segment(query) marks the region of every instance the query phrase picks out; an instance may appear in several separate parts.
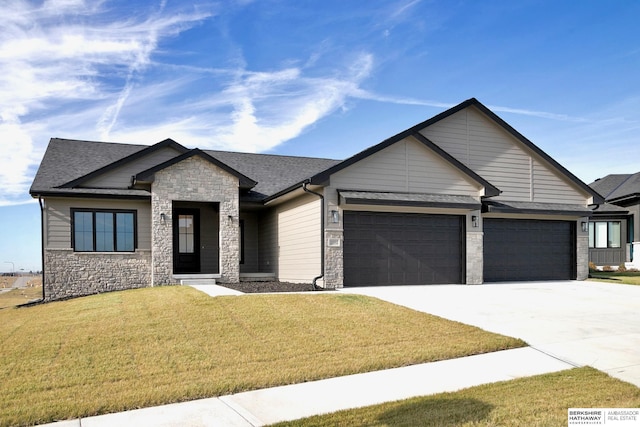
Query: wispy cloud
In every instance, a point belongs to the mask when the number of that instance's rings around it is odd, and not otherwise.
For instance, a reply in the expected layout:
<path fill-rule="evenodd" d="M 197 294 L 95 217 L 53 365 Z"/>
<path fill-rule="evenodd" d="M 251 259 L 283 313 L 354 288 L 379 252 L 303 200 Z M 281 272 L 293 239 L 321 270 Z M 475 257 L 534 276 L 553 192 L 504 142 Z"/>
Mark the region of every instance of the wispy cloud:
<path fill-rule="evenodd" d="M 361 83 L 370 76 L 374 66 L 372 54 L 362 52 L 354 55 L 350 61 L 340 69 L 321 77 L 307 75 L 304 68 L 291 67 L 270 71 L 252 71 L 242 68 L 216 71 L 218 80 L 223 81 L 219 90 L 194 96 L 181 102 L 173 115 L 168 111 L 153 123 L 148 122 L 141 126 L 129 126 L 128 115 L 110 134 L 118 140 L 135 140 L 148 143 L 156 142 L 169 136 L 187 145 L 192 146 L 250 152 L 263 152 L 271 150 L 286 141 L 295 138 L 315 123 L 335 111 L 345 108 L 348 99 L 356 97 Z M 155 96 L 163 97 L 178 88 L 153 87 L 132 93 L 126 107 L 135 110 L 137 106 Z M 207 83 L 206 72 L 202 79 L 184 80 L 182 89 L 186 92 L 189 85 L 201 86 Z"/>
<path fill-rule="evenodd" d="M 515 108 L 500 106 L 488 106 L 488 108 L 495 112 L 503 112 L 515 114 L 535 117 L 554 120 L 560 121 L 573 122 L 586 122 L 589 121 L 585 118 L 577 117 L 573 117 L 565 114 L 561 114 L 550 112 L 532 110 Z"/>
<path fill-rule="evenodd" d="M 421 99 L 406 97 L 391 96 L 378 94 L 361 89 L 357 89 L 353 91 L 352 96 L 366 100 L 403 105 L 410 105 L 443 108 L 450 108 L 457 104 L 433 100 Z M 579 117 L 574 117 L 564 114 L 543 111 L 488 105 L 487 107 L 494 112 L 499 113 L 501 112 L 547 119 L 559 121 L 583 123 L 589 121 L 588 119 Z"/>
<path fill-rule="evenodd" d="M 0 206 L 23 202 L 48 138 L 59 137 L 151 144 L 169 137 L 189 146 L 251 152 L 273 151 L 277 146 L 300 135 L 334 112 L 348 109 L 353 100 L 424 106 L 445 109 L 453 105 L 445 101 L 384 95 L 365 89 L 365 84 L 387 58 L 375 56 L 365 43 L 354 51 L 337 50 L 330 39 L 317 39 L 315 47 L 267 69 L 252 68 L 243 56 L 243 45 L 234 45 L 218 53 L 221 60 L 216 63 L 180 61 L 188 52 L 173 56 L 167 41 L 198 25 L 211 24 L 217 13 L 216 9 L 190 9 L 161 0 L 150 8 L 125 15 L 108 1 L 48 0 L 37 6 L 25 0 L 0 3 L 0 13 L 4 19 L 0 40 L 0 161 Z M 403 0 L 385 8 L 384 26 L 398 25 L 409 20 L 420 0 Z M 560 121 L 582 123 L 583 119 L 556 113 L 490 105 L 494 111 Z M 233 7 L 246 7 L 247 2 L 236 2 Z M 194 50 L 195 55 L 205 55 L 202 51 Z"/>
<path fill-rule="evenodd" d="M 0 34 L 0 136 L 3 142 L 0 146 L 0 159 L 3 166 L 0 170 L 0 205 L 22 202 L 43 149 L 40 139 L 48 136 L 32 132 L 40 128 L 36 123 L 78 107 L 75 103 L 102 104 L 103 112 L 96 124 L 96 118 L 85 125 L 89 135 L 94 135 L 96 127 L 104 137 L 117 120 L 118 114 L 132 88 L 134 74 L 149 64 L 151 56 L 160 39 L 175 35 L 210 16 L 212 12 L 194 12 L 174 11 L 162 13 L 166 3 L 160 3 L 158 10 L 140 18 L 127 17 L 119 19 L 109 18 L 109 10 L 102 1 L 64 0 L 48 0 L 38 5 L 22 0 L 0 3 L 0 14 L 3 18 L 3 30 Z"/>
<path fill-rule="evenodd" d="M 0 169 L 0 206 L 23 202 L 49 136 L 152 144 L 169 136 L 187 145 L 254 152 L 271 150 L 280 144 L 299 135 L 314 124 L 334 111 L 344 109 L 349 98 L 357 98 L 360 84 L 369 77 L 374 67 L 374 57 L 367 52 L 354 53 L 324 72 L 310 69 L 316 60 L 313 53 L 303 67 L 287 66 L 266 71 L 248 69 L 240 48 L 230 52 L 227 67 L 211 68 L 155 61 L 158 53 L 163 53 L 163 41 L 214 16 L 216 11 L 168 10 L 166 1 L 160 1 L 153 10 L 122 16 L 110 9 L 111 2 L 86 2 L 82 0 L 49 0 L 38 6 L 24 0 L 0 5 L 0 14 L 5 17 L 5 30 L 0 36 L 0 135 L 7 143 L 0 146 L 0 160 L 9 166 Z"/>

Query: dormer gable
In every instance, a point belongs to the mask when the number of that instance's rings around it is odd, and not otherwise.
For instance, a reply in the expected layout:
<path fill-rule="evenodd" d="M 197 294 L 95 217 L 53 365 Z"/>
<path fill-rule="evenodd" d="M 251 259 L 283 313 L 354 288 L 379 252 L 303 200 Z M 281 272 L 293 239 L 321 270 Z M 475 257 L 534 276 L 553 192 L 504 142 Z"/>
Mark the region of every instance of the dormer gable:
<path fill-rule="evenodd" d="M 57 188 L 128 188 L 131 184 L 131 177 L 141 171 L 157 165 L 188 151 L 188 149 L 180 144 L 171 139 L 166 139 L 107 165 L 66 183 Z"/>

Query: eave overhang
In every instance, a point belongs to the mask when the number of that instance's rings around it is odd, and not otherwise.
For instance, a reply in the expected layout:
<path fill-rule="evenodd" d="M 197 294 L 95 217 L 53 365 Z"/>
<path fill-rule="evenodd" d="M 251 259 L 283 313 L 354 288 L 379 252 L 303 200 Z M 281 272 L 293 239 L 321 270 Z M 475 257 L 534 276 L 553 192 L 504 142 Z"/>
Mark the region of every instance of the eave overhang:
<path fill-rule="evenodd" d="M 482 206 L 483 212 L 517 214 L 550 215 L 574 216 L 585 217 L 593 216 L 593 211 L 586 206 L 569 204 L 542 203 L 534 202 L 497 201 L 491 200 L 484 200 Z"/>
<path fill-rule="evenodd" d="M 339 202 L 342 204 L 372 205 L 417 207 L 446 208 L 476 210 L 481 208 L 481 202 L 471 196 L 416 193 L 384 192 L 356 191 L 350 190 L 338 190 L 339 196 Z"/>

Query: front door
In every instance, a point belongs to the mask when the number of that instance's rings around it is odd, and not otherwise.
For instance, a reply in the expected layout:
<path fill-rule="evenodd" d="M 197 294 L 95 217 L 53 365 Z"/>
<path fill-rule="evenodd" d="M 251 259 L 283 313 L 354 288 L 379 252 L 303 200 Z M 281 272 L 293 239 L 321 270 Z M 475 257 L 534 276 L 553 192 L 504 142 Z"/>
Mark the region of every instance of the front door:
<path fill-rule="evenodd" d="M 200 226 L 199 209 L 175 209 L 173 213 L 173 242 L 174 264 L 174 273 L 200 273 L 200 244 L 199 233 Z"/>

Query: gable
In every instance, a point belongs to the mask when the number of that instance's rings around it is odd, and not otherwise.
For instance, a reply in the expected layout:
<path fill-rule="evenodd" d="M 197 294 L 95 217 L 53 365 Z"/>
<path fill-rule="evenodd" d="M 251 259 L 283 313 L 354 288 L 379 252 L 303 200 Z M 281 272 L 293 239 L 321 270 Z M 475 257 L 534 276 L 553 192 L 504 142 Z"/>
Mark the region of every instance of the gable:
<path fill-rule="evenodd" d="M 103 173 L 82 183 L 79 187 L 96 188 L 128 188 L 131 184 L 131 178 L 138 173 L 151 168 L 157 165 L 165 162 L 181 154 L 181 152 L 172 147 L 165 147 L 154 151 L 152 151 L 140 158 L 122 165 L 114 169 Z"/>
<path fill-rule="evenodd" d="M 445 117 L 420 130 L 420 133 L 448 152 L 472 170 L 502 190 L 502 194 L 494 199 L 501 200 L 553 203 L 558 202 L 584 204 L 591 195 L 582 190 L 556 168 L 493 120 L 472 105 L 467 107 Z"/>
<path fill-rule="evenodd" d="M 480 184 L 475 182 L 413 137 L 409 136 L 394 143 L 332 174 L 330 179 L 332 187 L 340 189 L 387 192 L 403 192 L 441 194 L 479 196 L 483 188 Z"/>
<path fill-rule="evenodd" d="M 179 161 L 171 161 L 159 170 L 153 172 L 153 187 L 155 193 L 170 191 L 174 199 L 185 201 L 198 201 L 209 200 L 212 194 L 228 192 L 231 199 L 237 196 L 237 192 L 239 185 L 239 178 L 230 172 L 198 155 L 181 156 Z"/>
<path fill-rule="evenodd" d="M 133 178 L 134 181 L 145 182 L 153 182 L 155 173 L 159 172 L 176 164 L 184 163 L 184 161 L 193 158 L 198 158 L 222 170 L 238 179 L 240 188 L 245 190 L 250 189 L 255 186 L 257 182 L 217 159 L 199 149 L 192 149 L 178 156 L 176 156 L 162 163 L 156 165 L 137 174 Z"/>

